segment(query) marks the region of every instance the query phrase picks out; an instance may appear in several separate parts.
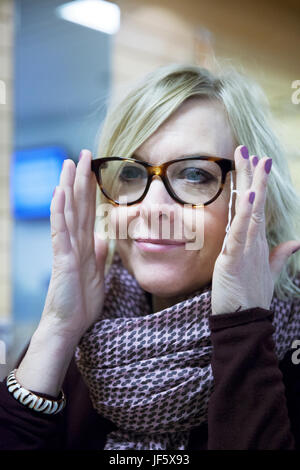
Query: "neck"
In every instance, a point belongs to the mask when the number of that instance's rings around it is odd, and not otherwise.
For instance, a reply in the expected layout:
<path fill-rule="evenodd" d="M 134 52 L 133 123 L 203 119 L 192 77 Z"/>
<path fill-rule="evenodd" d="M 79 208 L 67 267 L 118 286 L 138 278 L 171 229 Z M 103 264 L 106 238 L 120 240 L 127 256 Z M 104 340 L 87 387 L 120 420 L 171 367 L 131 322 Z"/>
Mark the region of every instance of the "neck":
<path fill-rule="evenodd" d="M 153 313 L 158 312 L 164 309 L 172 306 L 179 302 L 184 300 L 187 296 L 181 296 L 171 297 L 165 298 L 152 295 L 152 311 Z"/>
<path fill-rule="evenodd" d="M 160 297 L 153 294 L 148 293 L 148 299 L 152 308 L 152 312 L 154 313 L 160 311 L 164 309 L 172 306 L 182 301 L 187 299 L 189 297 L 195 292 L 196 294 L 196 290 L 193 290 L 195 291 L 186 294 L 174 296 L 172 297 Z M 205 286 L 199 287 L 201 291 L 203 287 L 203 290 L 211 288 L 211 282 L 208 282 Z"/>

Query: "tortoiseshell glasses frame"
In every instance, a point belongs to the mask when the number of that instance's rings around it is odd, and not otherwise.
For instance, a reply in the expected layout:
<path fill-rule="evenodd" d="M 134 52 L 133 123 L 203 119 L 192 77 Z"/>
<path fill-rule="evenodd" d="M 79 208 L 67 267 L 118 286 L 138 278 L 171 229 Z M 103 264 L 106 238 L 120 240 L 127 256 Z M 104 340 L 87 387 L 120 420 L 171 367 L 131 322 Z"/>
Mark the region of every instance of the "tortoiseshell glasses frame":
<path fill-rule="evenodd" d="M 177 202 L 183 205 L 188 204 L 195 208 L 207 206 L 216 200 L 221 193 L 224 187 L 227 173 L 235 170 L 235 161 L 219 157 L 211 156 L 202 156 L 196 155 L 194 156 L 190 156 L 166 162 L 160 165 L 152 165 L 146 162 L 133 158 L 122 157 L 116 156 L 93 159 L 91 162 L 91 171 L 95 174 L 99 187 L 106 198 L 114 205 L 125 205 L 127 206 L 139 203 L 143 200 L 147 193 L 151 183 L 153 176 L 160 176 L 161 179 L 169 195 Z M 222 175 L 219 189 L 215 196 L 205 203 L 197 204 L 192 204 L 179 198 L 173 191 L 166 174 L 169 166 L 175 163 L 188 160 L 199 160 L 203 160 L 215 162 L 220 167 Z M 101 166 L 110 161 L 124 161 L 136 163 L 141 165 L 146 169 L 148 177 L 147 183 L 144 192 L 139 198 L 132 202 L 124 204 L 121 204 L 117 201 L 113 199 L 105 192 L 101 179 Z"/>

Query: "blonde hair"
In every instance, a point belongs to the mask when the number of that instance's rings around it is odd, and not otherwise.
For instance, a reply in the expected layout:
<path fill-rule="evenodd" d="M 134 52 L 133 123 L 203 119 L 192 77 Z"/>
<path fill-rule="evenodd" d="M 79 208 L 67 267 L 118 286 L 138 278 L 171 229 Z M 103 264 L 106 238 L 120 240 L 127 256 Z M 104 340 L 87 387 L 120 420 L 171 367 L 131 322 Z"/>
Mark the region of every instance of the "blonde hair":
<path fill-rule="evenodd" d="M 156 69 L 135 85 L 122 101 L 110 107 L 102 128 L 96 157 L 115 156 L 123 155 L 130 157 L 184 101 L 193 96 L 219 100 L 224 106 L 236 142 L 247 146 L 250 154 L 254 154 L 260 157 L 267 156 L 273 159 L 272 170 L 270 175 L 265 209 L 266 217 L 266 236 L 270 250 L 284 241 L 297 239 L 300 226 L 300 197 L 293 186 L 284 149 L 272 129 L 271 116 L 266 98 L 262 90 L 255 82 L 232 66 L 221 67 L 219 71 L 214 73 L 197 65 L 172 64 Z M 299 274 L 299 252 L 289 257 L 276 282 L 274 292 L 280 299 L 287 299 L 294 296 L 299 297 L 300 289 L 293 281 Z M 107 261 L 107 271 L 111 262 L 115 247 L 112 242 Z M 97 197 L 98 202 L 105 201 L 99 191 Z"/>

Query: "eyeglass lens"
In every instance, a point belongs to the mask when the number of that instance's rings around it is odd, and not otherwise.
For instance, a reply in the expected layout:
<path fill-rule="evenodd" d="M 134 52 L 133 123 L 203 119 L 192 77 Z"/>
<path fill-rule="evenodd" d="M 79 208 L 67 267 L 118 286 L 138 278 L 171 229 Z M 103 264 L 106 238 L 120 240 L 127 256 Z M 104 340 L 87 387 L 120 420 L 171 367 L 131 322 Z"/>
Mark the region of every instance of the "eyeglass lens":
<path fill-rule="evenodd" d="M 188 204 L 202 204 L 207 202 L 215 196 L 220 188 L 222 177 L 222 171 L 218 164 L 212 161 L 197 159 L 191 159 L 172 163 L 168 166 L 166 174 L 167 179 L 172 190 L 177 197 Z M 104 191 L 108 197 L 121 204 L 126 204 L 135 202 L 143 195 L 148 181 L 148 176 L 146 168 L 138 163 L 125 161 L 116 160 L 105 162 L 100 168 L 100 180 Z"/>

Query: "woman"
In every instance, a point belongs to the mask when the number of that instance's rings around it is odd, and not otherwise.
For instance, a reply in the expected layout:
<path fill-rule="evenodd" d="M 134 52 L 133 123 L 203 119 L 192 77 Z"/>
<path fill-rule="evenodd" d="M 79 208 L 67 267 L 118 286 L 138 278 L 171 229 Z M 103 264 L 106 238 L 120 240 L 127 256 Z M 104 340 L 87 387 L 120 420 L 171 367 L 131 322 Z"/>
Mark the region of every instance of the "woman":
<path fill-rule="evenodd" d="M 291 449 L 300 447 L 300 412 L 297 399 L 300 381 L 294 347 L 300 335 L 300 312 L 298 264 L 299 197 L 292 186 L 284 154 L 271 128 L 259 88 L 233 69 L 214 73 L 196 66 L 170 65 L 156 70 L 135 87 L 121 103 L 110 111 L 104 124 L 97 158 L 92 161 L 91 151 L 82 150 L 77 168 L 72 160 L 66 160 L 51 205 L 51 231 L 53 251 L 52 275 L 42 317 L 28 347 L 16 369 L 1 386 L 3 448 L 167 449 Z M 103 190 L 98 201 L 109 207 L 109 223 L 114 226 L 117 240 L 110 242 L 94 234 L 97 181 Z M 96 219 L 98 233 L 104 223 L 102 211 Z M 129 236 L 119 235 L 125 227 Z M 161 233 L 168 227 L 167 237 Z"/>

